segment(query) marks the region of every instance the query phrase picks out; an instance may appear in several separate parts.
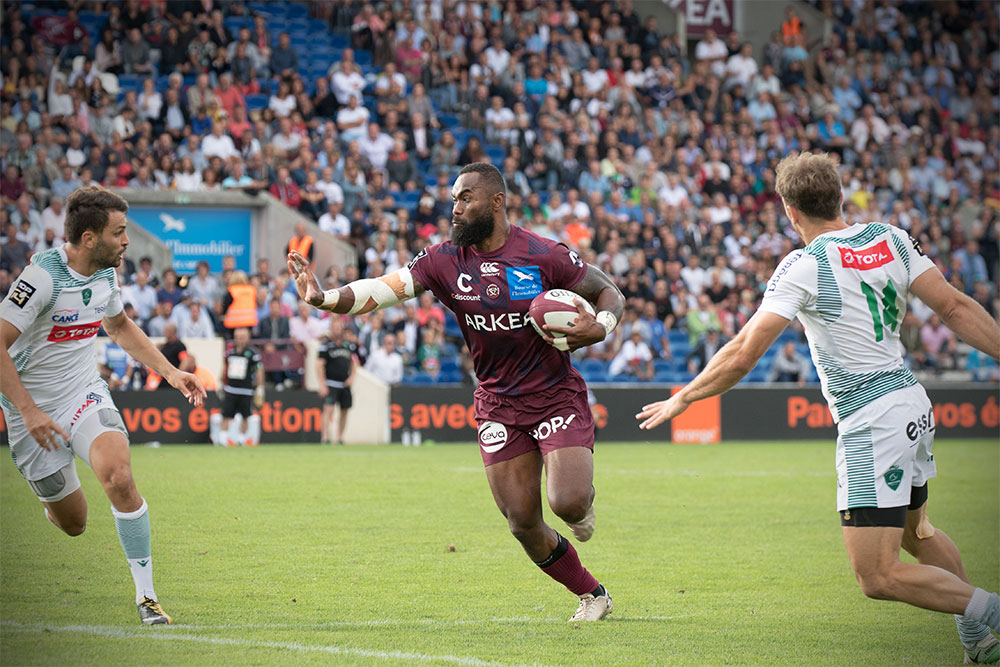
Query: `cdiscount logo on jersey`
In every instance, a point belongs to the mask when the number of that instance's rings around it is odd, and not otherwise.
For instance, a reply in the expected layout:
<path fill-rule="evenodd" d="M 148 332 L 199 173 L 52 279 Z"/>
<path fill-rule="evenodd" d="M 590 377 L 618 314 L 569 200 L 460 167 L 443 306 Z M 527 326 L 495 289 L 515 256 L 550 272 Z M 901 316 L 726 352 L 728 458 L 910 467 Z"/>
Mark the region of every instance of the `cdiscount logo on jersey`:
<path fill-rule="evenodd" d="M 101 321 L 84 323 L 68 326 L 54 326 L 46 340 L 52 342 L 65 342 L 77 340 L 84 340 L 96 336 L 101 326 Z"/>
<path fill-rule="evenodd" d="M 855 250 L 850 248 L 838 247 L 842 260 L 843 268 L 848 269 L 868 270 L 880 267 L 893 261 L 893 256 L 890 251 L 887 240 L 884 240 L 874 246 L 865 249 Z"/>

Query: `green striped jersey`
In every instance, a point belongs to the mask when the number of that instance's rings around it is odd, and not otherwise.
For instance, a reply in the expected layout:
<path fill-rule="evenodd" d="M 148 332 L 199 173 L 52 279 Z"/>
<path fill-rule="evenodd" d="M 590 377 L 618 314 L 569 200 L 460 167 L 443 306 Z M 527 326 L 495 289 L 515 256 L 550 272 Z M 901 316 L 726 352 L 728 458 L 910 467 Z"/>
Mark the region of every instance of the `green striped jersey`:
<path fill-rule="evenodd" d="M 912 373 L 904 366 L 898 332 L 906 307 L 911 281 L 935 265 L 923 253 L 918 243 L 900 229 L 882 223 L 854 224 L 845 229 L 820 235 L 804 248 L 794 251 L 781 261 L 770 279 L 760 309 L 790 319 L 797 317 L 803 324 L 824 393 L 834 418 L 838 421 L 881 396 L 917 382 Z"/>
<path fill-rule="evenodd" d="M 100 380 L 93 342 L 104 317 L 113 317 L 124 311 L 114 268 L 101 269 L 90 276 L 80 275 L 68 266 L 64 248 L 54 248 L 34 255 L 0 306 L 0 318 L 15 326 L 21 333 L 9 350 L 23 384 L 35 403 L 42 409 L 59 404 L 60 400 Z"/>

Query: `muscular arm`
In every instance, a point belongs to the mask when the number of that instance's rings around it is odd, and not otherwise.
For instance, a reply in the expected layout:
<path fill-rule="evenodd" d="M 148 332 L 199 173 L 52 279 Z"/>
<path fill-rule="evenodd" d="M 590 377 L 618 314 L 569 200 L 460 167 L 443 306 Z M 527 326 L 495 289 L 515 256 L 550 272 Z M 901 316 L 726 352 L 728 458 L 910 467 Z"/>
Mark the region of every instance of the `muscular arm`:
<path fill-rule="evenodd" d="M 639 426 L 643 429 L 651 429 L 680 414 L 693 402 L 723 393 L 732 387 L 750 371 L 787 326 L 790 320 L 770 312 L 758 311 L 734 339 L 724 346 L 708 363 L 704 370 L 690 383 L 669 399 L 644 406 L 636 418 L 644 421 Z"/>
<path fill-rule="evenodd" d="M 203 385 L 194 375 L 181 371 L 168 362 L 161 352 L 152 343 L 143 331 L 129 318 L 122 312 L 115 316 L 103 318 L 103 327 L 113 341 L 138 361 L 157 372 L 170 384 L 179 390 L 193 405 L 201 405 L 205 392 Z"/>
<path fill-rule="evenodd" d="M 620 321 L 624 311 L 625 299 L 622 293 L 610 278 L 598 267 L 588 264 L 586 273 L 582 281 L 572 290 L 594 304 L 598 313 L 606 311 L 614 315 L 616 323 Z"/>
<path fill-rule="evenodd" d="M 573 326 L 564 328 L 544 326 L 544 330 L 550 333 L 565 334 L 564 338 L 546 337 L 548 343 L 564 351 L 572 351 L 604 340 L 615 329 L 623 314 L 625 303 L 624 297 L 618 288 L 604 272 L 595 266 L 588 264 L 585 277 L 571 290 L 588 301 L 595 304 L 597 312 L 596 317 L 588 313 L 582 305 L 578 303 L 579 317 Z"/>
<path fill-rule="evenodd" d="M 300 297 L 315 308 L 341 314 L 356 315 L 394 306 L 406 300 L 419 296 L 426 290 L 413 276 L 408 268 L 404 267 L 394 272 L 376 279 L 361 279 L 339 288 L 323 291 L 308 262 L 298 253 L 293 251 L 288 254 L 288 267 L 295 281 Z"/>
<path fill-rule="evenodd" d="M 996 359 L 1000 357 L 1000 326 L 993 320 L 982 306 L 947 282 L 942 274 L 937 269 L 929 269 L 916 278 L 910 286 L 910 291 L 940 316 L 945 325 L 972 346 Z"/>

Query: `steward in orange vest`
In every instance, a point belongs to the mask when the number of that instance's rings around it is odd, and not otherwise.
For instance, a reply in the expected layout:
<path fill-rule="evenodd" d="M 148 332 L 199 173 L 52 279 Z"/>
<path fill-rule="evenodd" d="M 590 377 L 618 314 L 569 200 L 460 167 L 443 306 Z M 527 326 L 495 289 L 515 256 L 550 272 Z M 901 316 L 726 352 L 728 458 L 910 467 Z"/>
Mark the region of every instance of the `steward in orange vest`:
<path fill-rule="evenodd" d="M 257 326 L 258 321 L 256 303 L 256 288 L 250 284 L 246 274 L 241 271 L 234 271 L 230 276 L 228 292 L 223 298 L 222 305 L 224 312 L 223 324 L 230 334 L 233 329 L 242 327 L 253 328 Z"/>

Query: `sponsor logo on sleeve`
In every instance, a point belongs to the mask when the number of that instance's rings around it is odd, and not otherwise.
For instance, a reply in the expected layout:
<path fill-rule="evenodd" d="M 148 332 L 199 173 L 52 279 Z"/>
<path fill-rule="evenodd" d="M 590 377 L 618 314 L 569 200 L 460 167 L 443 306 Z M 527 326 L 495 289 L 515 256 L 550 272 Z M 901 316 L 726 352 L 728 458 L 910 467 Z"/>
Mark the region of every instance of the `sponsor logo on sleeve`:
<path fill-rule="evenodd" d="M 533 298 L 543 292 L 540 267 L 536 266 L 528 266 L 526 267 L 510 267 L 506 268 L 506 274 L 511 300 L 520 300 Z"/>
<path fill-rule="evenodd" d="M 769 292 L 773 292 L 782 278 L 786 275 L 794 263 L 801 259 L 802 253 L 796 252 L 789 257 L 782 266 L 775 271 L 768 283 L 766 291 Z"/>
<path fill-rule="evenodd" d="M 922 256 L 926 256 L 919 241 L 913 237 L 909 235 L 909 239 L 911 242 L 915 251 Z"/>
<path fill-rule="evenodd" d="M 84 340 L 96 336 L 101 326 L 101 321 L 84 323 L 67 326 L 54 326 L 46 340 L 52 342 L 65 342 L 79 340 Z"/>
<path fill-rule="evenodd" d="M 571 250 L 569 252 L 569 256 L 572 263 L 578 267 L 583 267 L 584 263 L 578 254 L 575 251 Z"/>
<path fill-rule="evenodd" d="M 22 279 L 14 287 L 11 291 L 9 297 L 14 304 L 23 309 L 26 304 L 35 293 L 37 289 L 29 283 Z"/>
<path fill-rule="evenodd" d="M 418 261 L 423 258 L 427 256 L 427 251 L 424 247 L 417 255 L 413 257 L 407 265 L 408 269 L 412 270 Z"/>
<path fill-rule="evenodd" d="M 495 422 L 488 421 L 480 425 L 478 433 L 481 446 L 484 452 L 489 453 L 495 453 L 504 447 L 507 443 L 508 439 L 508 435 L 506 427 L 502 424 Z"/>
<path fill-rule="evenodd" d="M 890 251 L 887 240 L 883 240 L 874 246 L 859 250 L 848 248 L 838 247 L 842 260 L 843 268 L 847 269 L 868 270 L 880 267 L 892 262 L 894 258 Z"/>

